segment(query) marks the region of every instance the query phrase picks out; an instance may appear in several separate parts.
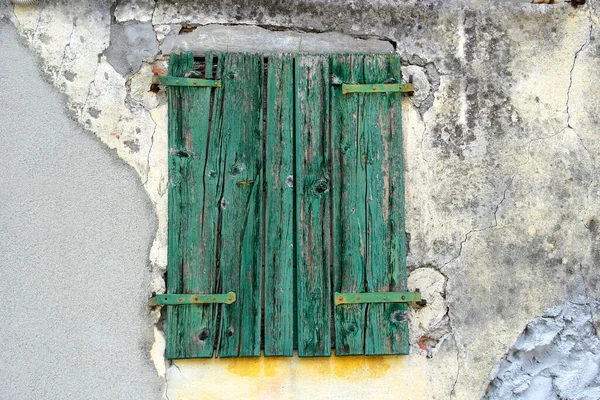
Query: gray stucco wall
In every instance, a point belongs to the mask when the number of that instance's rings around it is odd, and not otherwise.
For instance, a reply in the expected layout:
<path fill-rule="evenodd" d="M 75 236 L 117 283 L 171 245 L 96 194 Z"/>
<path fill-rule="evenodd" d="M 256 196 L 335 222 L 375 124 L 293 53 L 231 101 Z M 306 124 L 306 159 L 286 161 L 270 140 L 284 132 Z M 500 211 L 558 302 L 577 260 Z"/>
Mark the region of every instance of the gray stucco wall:
<path fill-rule="evenodd" d="M 84 0 L 77 2 L 40 0 L 34 7 L 0 7 L 0 11 L 16 28 L 28 52 L 18 45 L 16 36 L 4 26 L 0 39 L 8 58 L 2 59 L 2 165 L 2 241 L 2 295 L 8 294 L 9 323 L 2 327 L 2 373 L 11 378 L 0 384 L 10 398 L 26 395 L 21 391 L 86 390 L 91 398 L 121 383 L 133 398 L 155 398 L 165 382 L 169 399 L 214 398 L 352 398 L 463 399 L 556 398 L 595 399 L 600 381 L 598 371 L 576 380 L 585 364 L 597 368 L 600 283 L 600 187 L 598 161 L 600 154 L 600 28 L 600 2 L 589 0 L 584 7 L 530 5 L 523 2 L 463 0 L 252 1 Z M 430 306 L 410 312 L 411 356 L 377 361 L 378 370 L 366 361 L 349 380 L 339 359 L 328 369 L 310 364 L 317 372 L 313 378 L 298 358 L 269 369 L 262 358 L 255 365 L 223 361 L 166 363 L 161 353 L 165 342 L 159 332 L 152 337 L 152 321 L 160 329 L 160 309 L 149 313 L 143 301 L 151 291 L 163 291 L 166 256 L 167 122 L 165 92 L 149 92 L 152 74 L 166 70 L 167 53 L 179 49 L 228 48 L 232 42 L 239 48 L 289 30 L 292 44 L 305 31 L 317 42 L 325 35 L 348 35 L 344 40 L 380 40 L 403 58 L 403 73 L 414 75 L 416 92 L 403 106 L 409 279 L 409 288 L 420 287 Z M 137 177 L 104 148 L 110 148 L 136 172 Z M 34 104 L 37 112 L 30 119 L 22 112 Z M 530 368 L 532 358 L 541 360 L 542 369 Z M 63 117 L 63 104 L 77 124 Z M 107 383 L 92 387 L 99 373 Z M 55 88 L 39 80 L 37 68 Z M 16 135 L 18 122 L 26 133 Z M 37 78 L 18 81 L 28 73 Z M 149 367 L 150 352 L 156 371 Z"/>
<path fill-rule="evenodd" d="M 40 76 L 37 59 L 23 47 L 13 26 L 0 21 L 0 86 L 2 90 L 0 97 L 0 227 L 0 299 L 2 320 L 0 332 L 0 399 L 157 399 L 161 397 L 163 384 L 149 358 L 149 352 L 153 342 L 152 325 L 145 302 L 149 283 L 148 252 L 156 227 L 154 212 L 134 171 L 96 138 L 69 118 L 62 97 Z"/>

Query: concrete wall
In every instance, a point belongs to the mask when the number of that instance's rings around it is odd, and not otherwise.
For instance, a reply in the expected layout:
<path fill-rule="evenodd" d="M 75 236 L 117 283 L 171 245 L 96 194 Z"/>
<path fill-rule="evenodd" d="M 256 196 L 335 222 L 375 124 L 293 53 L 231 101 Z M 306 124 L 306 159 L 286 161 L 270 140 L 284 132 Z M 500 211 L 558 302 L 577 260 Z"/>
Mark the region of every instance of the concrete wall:
<path fill-rule="evenodd" d="M 393 46 L 404 61 L 403 72 L 413 75 L 417 93 L 403 103 L 407 228 L 409 235 L 409 287 L 420 287 L 431 306 L 411 312 L 411 355 L 406 357 L 378 357 L 370 358 L 193 360 L 165 363 L 159 309 L 148 316 L 158 324 L 152 349 L 108 355 L 115 364 L 127 362 L 140 376 L 139 398 L 152 398 L 140 391 L 157 389 L 143 362 L 151 357 L 171 399 L 214 398 L 375 398 L 400 397 L 411 399 L 597 398 L 598 370 L 592 368 L 585 379 L 575 379 L 584 365 L 597 365 L 597 300 L 600 294 L 599 172 L 600 56 L 598 0 L 576 9 L 565 3 L 548 7 L 508 1 L 308 1 L 204 1 L 130 0 L 117 2 L 84 0 L 75 4 L 59 1 L 42 1 L 32 6 L 3 7 L 2 12 L 19 31 L 20 38 L 40 60 L 39 67 L 80 127 L 92 132 L 136 171 L 157 216 L 157 227 L 150 249 L 131 253 L 141 258 L 117 276 L 119 284 L 139 285 L 129 305 L 134 305 L 130 335 L 143 342 L 153 333 L 142 301 L 151 292 L 164 290 L 163 274 L 166 267 L 166 129 L 167 123 L 165 94 L 148 92 L 152 74 L 166 69 L 166 53 L 179 49 L 237 45 L 243 35 L 269 43 L 273 31 L 290 30 L 291 43 L 302 32 L 311 32 L 309 42 L 331 43 L 331 35 L 347 43 L 368 38 L 376 46 Z M 116 179 L 107 168 L 89 168 L 94 158 L 107 153 L 99 148 L 80 153 L 70 161 L 85 164 L 97 177 L 81 177 L 82 181 L 107 180 L 113 185 L 125 185 L 137 195 L 122 201 L 135 216 L 136 223 L 151 229 L 153 214 L 146 209 L 137 185 L 124 173 Z M 102 242 L 94 251 L 122 255 L 124 243 L 149 241 L 146 230 L 128 228 L 126 241 Z M 22 378 L 51 362 L 44 359 L 11 361 L 9 365 L 19 366 Z M 104 258 L 89 250 L 95 280 L 116 278 L 96 260 Z M 541 371 L 525 368 L 533 357 L 550 352 Z M 52 226 L 65 219 L 41 208 L 38 215 Z M 47 257 L 45 248 L 35 247 L 23 263 Z M 70 363 L 55 370 L 56 381 L 68 380 Z M 103 223 L 84 224 L 85 232 L 102 233 Z M 27 215 L 27 201 L 16 199 L 17 215 Z M 19 286 L 27 298 L 37 290 L 27 281 Z M 124 310 L 107 301 L 101 309 L 114 314 Z M 8 110 L 19 95 L 2 94 Z M 584 343 L 576 352 L 561 344 L 568 337 L 567 343 Z M 78 292 L 88 281 L 74 281 L 71 291 Z M 18 50 L 15 38 L 5 34 L 2 39 Z M 63 314 L 51 318 L 54 325 L 69 320 Z M 22 324 L 22 314 L 10 314 L 14 325 Z M 3 262 L 3 268 L 19 275 L 19 269 Z M 14 123 L 16 111 L 9 111 L 6 124 Z M 575 362 L 571 354 L 580 354 L 588 363 Z M 41 379 L 36 386 L 46 387 L 54 381 Z M 17 397 L 19 389 L 11 386 L 6 392 Z M 78 270 L 65 270 L 65 275 L 77 277 Z M 17 350 L 12 350 L 9 360 L 18 360 Z M 5 246 L 19 250 L 12 239 Z M 237 29 L 231 25 L 261 26 Z M 27 137 L 37 145 L 42 138 Z M 39 285 L 48 291 L 57 285 Z M 40 334 L 30 328 L 28 336 Z"/>
<path fill-rule="evenodd" d="M 155 214 L 134 171 L 90 133 L 85 131 L 67 116 L 62 96 L 39 75 L 37 59 L 21 45 L 15 27 L 0 22 L 0 71 L 0 110 L 0 140 L 2 152 L 0 159 L 0 302 L 2 306 L 0 329 L 0 399 L 161 399 L 164 384 L 158 376 L 149 356 L 153 340 L 152 320 L 148 317 L 146 301 L 149 279 L 147 256 L 156 228 Z"/>

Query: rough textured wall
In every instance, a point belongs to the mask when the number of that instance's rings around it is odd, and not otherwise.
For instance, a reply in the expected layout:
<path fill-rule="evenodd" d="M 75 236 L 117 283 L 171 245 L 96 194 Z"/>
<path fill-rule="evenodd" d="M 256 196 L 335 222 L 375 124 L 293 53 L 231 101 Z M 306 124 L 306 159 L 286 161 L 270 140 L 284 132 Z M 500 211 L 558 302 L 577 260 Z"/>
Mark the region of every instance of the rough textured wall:
<path fill-rule="evenodd" d="M 0 302 L 2 306 L 0 329 L 0 399 L 161 399 L 164 385 L 157 375 L 148 354 L 153 342 L 152 321 L 148 316 L 145 298 L 150 275 L 147 266 L 147 253 L 156 228 L 154 213 L 137 177 L 130 167 L 112 153 L 92 134 L 81 129 L 66 115 L 62 97 L 39 75 L 37 61 L 18 41 L 18 35 L 14 27 L 0 21 L 0 71 L 0 110 L 0 172 Z"/>
<path fill-rule="evenodd" d="M 378 397 L 397 395 L 412 399 L 480 398 L 488 390 L 488 398 L 533 397 L 535 385 L 518 386 L 516 381 L 532 381 L 537 375 L 505 369 L 503 358 L 523 350 L 521 331 L 544 310 L 564 303 L 561 316 L 580 312 L 568 306 L 576 298 L 598 299 L 600 288 L 599 182 L 598 175 L 600 95 L 598 91 L 600 53 L 598 0 L 576 9 L 567 4 L 547 6 L 487 1 L 299 1 L 204 1 L 130 0 L 117 3 L 87 0 L 74 4 L 57 1 L 5 10 L 31 49 L 41 58 L 41 68 L 65 97 L 76 119 L 135 168 L 158 214 L 158 231 L 149 255 L 153 277 L 148 292 L 164 290 L 163 274 L 166 260 L 166 109 L 164 92 L 149 93 L 151 74 L 165 68 L 164 55 L 173 41 L 192 43 L 213 39 L 194 34 L 194 27 L 215 24 L 259 25 L 265 29 L 344 33 L 351 36 L 390 40 L 405 61 L 404 72 L 414 75 L 416 94 L 404 104 L 404 127 L 407 229 L 410 235 L 409 262 L 411 288 L 420 287 L 432 305 L 411 313 L 412 356 L 315 360 L 281 359 L 189 361 L 165 365 L 159 336 L 152 353 L 159 374 L 166 374 L 169 399 L 201 396 L 299 398 Z M 579 367 L 565 359 L 557 372 L 571 373 Z M 598 350 L 591 338 L 588 353 Z M 557 397 L 561 388 L 549 385 Z"/>
<path fill-rule="evenodd" d="M 486 399 L 538 399 L 542 400 L 575 399 L 600 399 L 600 340 L 597 333 L 598 323 L 597 314 L 600 303 L 580 298 L 550 309 L 527 325 L 515 344 L 492 373 L 492 380 Z"/>

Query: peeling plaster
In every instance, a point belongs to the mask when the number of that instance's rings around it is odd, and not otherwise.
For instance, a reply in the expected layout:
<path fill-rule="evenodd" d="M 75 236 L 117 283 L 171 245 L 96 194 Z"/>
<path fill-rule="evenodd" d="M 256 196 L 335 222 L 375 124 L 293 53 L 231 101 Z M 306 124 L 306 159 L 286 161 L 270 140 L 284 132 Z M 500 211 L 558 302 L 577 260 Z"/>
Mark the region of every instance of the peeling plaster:
<path fill-rule="evenodd" d="M 580 298 L 575 301 L 566 303 L 547 310 L 527 325 L 512 347 L 490 375 L 490 382 L 484 399 L 536 399 L 545 400 L 570 398 L 577 399 L 600 399 L 600 340 L 593 322 L 597 320 L 600 304 L 595 300 Z"/>
<path fill-rule="evenodd" d="M 108 62 L 113 66 L 117 72 L 126 78 L 139 71 L 144 61 L 152 62 L 158 53 L 158 42 L 151 22 L 126 21 L 128 22 L 113 24 L 111 25 L 110 44 L 104 53 Z"/>

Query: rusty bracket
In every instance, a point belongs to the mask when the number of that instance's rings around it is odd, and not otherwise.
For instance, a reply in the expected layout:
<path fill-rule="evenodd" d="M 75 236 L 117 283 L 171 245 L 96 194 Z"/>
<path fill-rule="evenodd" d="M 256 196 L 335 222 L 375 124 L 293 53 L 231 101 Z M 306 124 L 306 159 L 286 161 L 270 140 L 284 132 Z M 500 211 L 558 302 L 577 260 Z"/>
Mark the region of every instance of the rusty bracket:
<path fill-rule="evenodd" d="M 221 80 L 212 80 L 192 78 L 180 77 L 166 76 L 154 75 L 152 79 L 152 84 L 159 84 L 163 86 L 195 87 L 221 87 Z"/>
<path fill-rule="evenodd" d="M 177 305 L 196 304 L 233 304 L 236 300 L 236 292 L 229 292 L 224 294 L 161 294 L 151 297 L 147 303 L 151 306 Z"/>
<path fill-rule="evenodd" d="M 377 303 L 405 303 L 414 302 L 420 305 L 425 305 L 426 301 L 422 300 L 420 291 L 417 289 L 413 292 L 408 291 L 396 292 L 384 292 L 362 293 L 343 293 L 335 292 L 334 297 L 335 305 L 338 306 L 342 304 L 354 304 Z"/>

